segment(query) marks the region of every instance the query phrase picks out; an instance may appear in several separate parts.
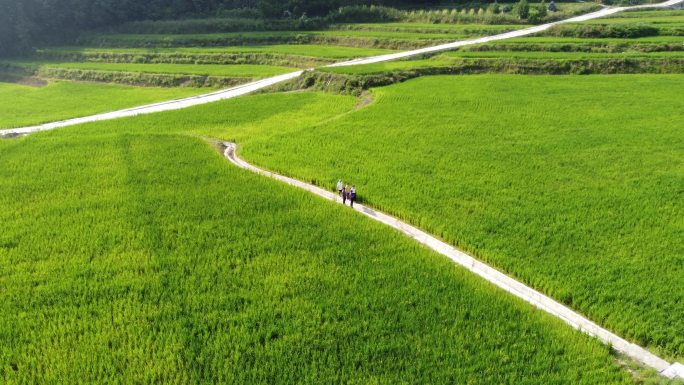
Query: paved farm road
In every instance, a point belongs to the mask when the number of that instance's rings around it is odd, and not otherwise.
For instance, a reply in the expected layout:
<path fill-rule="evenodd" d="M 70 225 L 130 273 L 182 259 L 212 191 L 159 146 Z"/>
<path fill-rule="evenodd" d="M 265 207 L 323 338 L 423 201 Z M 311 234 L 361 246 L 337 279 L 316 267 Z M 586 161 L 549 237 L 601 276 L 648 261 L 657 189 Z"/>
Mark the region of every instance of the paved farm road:
<path fill-rule="evenodd" d="M 301 75 L 303 70 L 272 77 L 220 91 L 202 95 L 116 111 L 28 127 L 0 130 L 0 137 L 22 135 L 90 122 L 100 121 L 165 111 L 181 109 L 244 95 L 263 88 L 295 78 Z M 666 2 L 628 7 L 615 7 L 605 8 L 599 11 L 555 22 L 514 31 L 490 36 L 466 40 L 462 40 L 436 46 L 390 54 L 351 60 L 333 64 L 327 67 L 349 66 L 384 62 L 423 54 L 450 50 L 459 47 L 530 35 L 546 30 L 555 25 L 566 23 L 577 22 L 600 18 L 628 10 L 656 8 L 672 6 L 684 2 L 684 0 L 670 0 Z"/>

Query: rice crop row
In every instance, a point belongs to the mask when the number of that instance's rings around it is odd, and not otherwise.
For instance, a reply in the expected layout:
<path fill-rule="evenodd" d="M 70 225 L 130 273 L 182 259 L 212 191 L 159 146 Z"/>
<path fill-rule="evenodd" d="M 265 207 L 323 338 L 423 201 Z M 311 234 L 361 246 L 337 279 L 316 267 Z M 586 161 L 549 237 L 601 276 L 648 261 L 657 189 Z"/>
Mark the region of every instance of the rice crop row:
<path fill-rule="evenodd" d="M 24 66 L 42 68 L 58 68 L 88 70 L 107 71 L 134 72 L 160 74 L 183 74 L 209 76 L 261 78 L 292 72 L 297 68 L 275 66 L 243 64 L 241 65 L 216 65 L 184 64 L 147 64 L 125 63 L 104 63 L 82 62 L 64 62 L 60 63 L 44 62 L 18 62 Z"/>
<path fill-rule="evenodd" d="M 637 74 L 651 73 L 656 74 L 673 74 L 684 73 L 684 52 L 669 52 L 645 54 L 627 54 L 547 52 L 524 52 L 494 51 L 472 52 L 465 51 L 460 54 L 442 54 L 429 59 L 418 59 L 343 67 L 319 68 L 315 72 L 307 73 L 316 82 L 321 81 L 328 84 L 332 79 L 318 76 L 324 74 L 336 74 L 344 77 L 344 85 L 341 90 L 338 83 L 323 89 L 335 92 L 339 91 L 357 93 L 359 88 L 364 89 L 371 87 L 389 85 L 422 76 L 453 74 L 461 75 L 476 74 L 536 74 L 540 75 Z M 299 86 L 317 88 L 317 85 L 303 82 Z"/>
<path fill-rule="evenodd" d="M 379 55 L 392 52 L 391 50 L 337 46 L 297 44 L 299 45 L 269 45 L 247 46 L 203 47 L 148 48 L 110 48 L 106 49 L 98 48 L 70 47 L 56 48 L 39 50 L 47 54 L 54 53 L 79 53 L 83 54 L 102 53 L 124 53 L 139 54 L 162 53 L 191 54 L 234 53 L 258 53 L 281 54 L 325 58 L 350 58 Z"/>
<path fill-rule="evenodd" d="M 329 95 L 293 94 L 247 98 L 244 113 L 228 102 L 194 109 L 193 113 L 164 114 L 159 127 L 149 126 L 159 115 L 73 127 L 0 143 L 0 308 L 0 381 L 6 384 L 269 384 L 399 384 L 403 383 L 634 384 L 631 375 L 614 364 L 609 348 L 480 280 L 406 238 L 347 209 L 232 166 L 200 139 L 181 134 L 189 129 L 226 128 L 254 111 L 260 111 L 244 122 L 265 135 L 275 135 L 273 123 L 300 116 L 306 125 L 352 109 L 353 98 Z"/>
<path fill-rule="evenodd" d="M 593 59 L 616 58 L 656 58 L 660 57 L 669 58 L 675 58 L 684 57 L 684 51 L 667 51 L 645 52 L 632 51 L 624 52 L 564 52 L 542 51 L 455 51 L 444 53 L 442 57 L 461 58 L 523 58 L 546 59 Z"/>
<path fill-rule="evenodd" d="M 529 27 L 526 25 L 494 25 L 472 24 L 440 24 L 418 23 L 394 22 L 396 23 L 366 23 L 344 24 L 336 25 L 330 28 L 336 30 L 362 31 L 373 32 L 379 31 L 390 32 L 399 32 L 415 34 L 418 33 L 433 34 L 437 33 L 442 34 L 477 35 L 491 35 Z"/>

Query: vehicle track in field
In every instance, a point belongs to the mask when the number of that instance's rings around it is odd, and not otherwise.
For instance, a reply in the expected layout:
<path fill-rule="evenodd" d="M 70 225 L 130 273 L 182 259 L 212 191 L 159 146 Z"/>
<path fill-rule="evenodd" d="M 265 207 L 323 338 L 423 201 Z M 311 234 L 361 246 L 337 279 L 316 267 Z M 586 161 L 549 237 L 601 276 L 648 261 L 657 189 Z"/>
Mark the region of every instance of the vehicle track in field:
<path fill-rule="evenodd" d="M 27 127 L 0 130 L 0 137 L 12 137 L 85 123 L 121 118 L 186 108 L 241 96 L 300 76 L 306 70 L 302 70 L 259 80 L 231 88 L 206 94 L 104 113 Z M 451 50 L 460 47 L 525 36 L 544 31 L 555 25 L 585 21 L 604 17 L 625 11 L 632 10 L 668 7 L 682 3 L 684 0 L 671 0 L 661 3 L 624 7 L 607 7 L 595 12 L 559 21 L 495 35 L 471 39 L 462 40 L 430 47 L 396 53 L 344 61 L 326 66 L 331 67 L 351 66 L 383 62 L 406 58 L 414 56 Z"/>
<path fill-rule="evenodd" d="M 684 379 L 684 366 L 680 363 L 671 363 L 601 327 L 597 324 L 566 306 L 465 253 L 419 229 L 396 218 L 361 204 L 355 203 L 353 209 L 402 233 L 420 243 L 441 254 L 475 274 L 511 294 L 560 319 L 574 328 L 593 337 L 597 338 L 617 351 L 671 379 L 678 377 Z M 337 194 L 304 182 L 259 168 L 238 157 L 236 152 L 237 146 L 234 142 L 219 142 L 225 158 L 235 165 L 243 169 L 266 176 L 305 190 L 325 199 L 342 204 L 341 200 Z"/>

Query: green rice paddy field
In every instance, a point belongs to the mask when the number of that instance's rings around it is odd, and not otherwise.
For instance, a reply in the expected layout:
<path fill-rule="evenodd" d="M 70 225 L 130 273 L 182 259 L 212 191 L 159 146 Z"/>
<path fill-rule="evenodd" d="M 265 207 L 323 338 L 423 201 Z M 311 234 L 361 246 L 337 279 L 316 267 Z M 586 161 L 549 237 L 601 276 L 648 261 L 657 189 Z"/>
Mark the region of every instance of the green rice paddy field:
<path fill-rule="evenodd" d="M 0 83 L 0 113 L 0 128 L 11 128 L 32 125 L 99 113 L 197 94 L 207 90 L 188 88 L 169 88 L 135 87 L 119 85 L 58 81 L 48 83 L 45 87 L 36 87 L 10 83 Z"/>
<path fill-rule="evenodd" d="M 250 97 L 180 112 L 139 118 L 128 125 L 130 130 L 182 131 L 237 140 L 245 158 L 265 167 L 329 187 L 341 176 L 357 184 L 363 201 L 416 224 L 568 304 L 621 335 L 671 358 L 684 356 L 682 287 L 674 284 L 682 274 L 684 217 L 681 205 L 684 168 L 679 155 L 684 147 L 680 127 L 682 115 L 677 96 L 684 82 L 683 76 L 490 76 L 431 77 L 373 91 L 376 100 L 369 106 L 321 124 L 312 124 L 313 117 L 299 123 L 299 94 Z M 282 110 L 292 105 L 293 112 L 273 118 L 270 111 L 278 104 Z M 120 122 L 102 123 L 103 131 L 121 127 Z M 328 96 L 337 100 L 350 100 L 337 96 Z"/>
<path fill-rule="evenodd" d="M 684 84 L 684 76 L 624 76 L 550 77 L 499 76 L 431 77 L 374 91 L 375 103 L 362 110 L 321 125 L 292 131 L 281 127 L 281 133 L 262 138 L 230 131 L 225 134 L 245 141 L 242 155 L 266 167 L 330 187 L 340 175 L 357 184 L 365 201 L 420 226 L 554 296 L 629 339 L 670 356 L 684 357 L 684 311 L 682 286 L 674 284 L 684 273 L 684 215 L 682 204 L 684 179 L 682 113 L 678 96 Z"/>
<path fill-rule="evenodd" d="M 235 384 L 669 384 L 654 373 L 626 371 L 611 349 L 486 283 L 401 235 L 344 208 L 230 165 L 204 137 L 237 141 L 240 155 L 251 163 L 331 189 L 339 177 L 357 186 L 361 202 L 402 218 L 572 307 L 604 327 L 672 361 L 684 361 L 684 242 L 684 142 L 681 100 L 684 75 L 537 76 L 481 75 L 426 77 L 369 91 L 372 98 L 308 92 L 254 95 L 182 110 L 83 125 L 0 142 L 0 358 L 0 384 L 230 383 Z M 341 24 L 328 31 L 164 35 L 118 34 L 89 37 L 84 47 L 51 48 L 44 57 L 20 59 L 52 68 L 170 74 L 260 77 L 286 72 L 308 61 L 269 66 L 255 57 L 245 65 L 109 63 L 105 54 L 120 54 L 132 62 L 147 54 L 185 55 L 184 60 L 209 54 L 287 55 L 316 58 L 315 63 L 393 52 L 385 49 L 301 43 L 321 42 L 389 47 L 391 41 L 426 43 L 496 33 L 525 26 L 439 25 L 420 23 Z M 463 58 L 561 60 L 682 59 L 683 37 L 662 35 L 633 39 L 572 38 L 540 36 L 515 39 L 414 60 L 329 69 L 336 73 L 361 74 L 450 65 Z M 0 82 L 0 128 L 32 125 L 207 92 L 192 88 L 159 88 L 53 81 L 40 88 Z M 649 23 L 672 33 L 681 25 L 681 11 L 631 12 L 601 21 L 605 24 Z M 165 48 L 193 44 L 218 47 Z M 79 59 L 58 56 L 71 53 L 85 55 Z"/>
<path fill-rule="evenodd" d="M 302 129 L 353 108 L 354 98 L 309 93 L 252 97 L 173 113 L 67 128 L 0 143 L 0 219 L 4 228 L 0 239 L 0 380 L 5 384 L 71 384 L 168 383 L 283 384 L 296 383 L 399 384 L 403 383 L 634 384 L 632 376 L 615 364 L 609 348 L 491 286 L 408 239 L 347 209 L 234 167 L 202 140 L 185 134 L 194 130 L 264 138 L 285 133 L 274 129 L 274 122 L 295 122 Z"/>

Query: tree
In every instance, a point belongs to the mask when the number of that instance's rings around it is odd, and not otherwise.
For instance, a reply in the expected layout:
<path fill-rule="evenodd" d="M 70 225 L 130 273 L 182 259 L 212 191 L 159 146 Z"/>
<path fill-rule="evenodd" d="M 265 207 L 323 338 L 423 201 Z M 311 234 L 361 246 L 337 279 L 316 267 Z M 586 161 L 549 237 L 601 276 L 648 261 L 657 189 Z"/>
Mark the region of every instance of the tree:
<path fill-rule="evenodd" d="M 487 10 L 489 14 L 497 14 L 501 13 L 501 9 L 499 4 L 498 1 L 493 2 L 495 3 L 490 4 Z"/>
<path fill-rule="evenodd" d="M 516 8 L 516 12 L 518 16 L 519 19 L 527 19 L 529 16 L 530 9 L 527 0 L 520 0 L 517 5 Z"/>
<path fill-rule="evenodd" d="M 537 7 L 537 16 L 540 20 L 548 15 L 547 8 L 546 4 L 544 0 L 542 0 L 542 1 Z"/>

